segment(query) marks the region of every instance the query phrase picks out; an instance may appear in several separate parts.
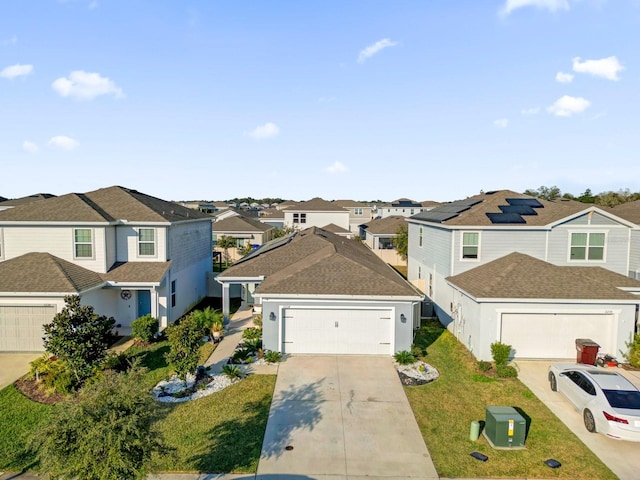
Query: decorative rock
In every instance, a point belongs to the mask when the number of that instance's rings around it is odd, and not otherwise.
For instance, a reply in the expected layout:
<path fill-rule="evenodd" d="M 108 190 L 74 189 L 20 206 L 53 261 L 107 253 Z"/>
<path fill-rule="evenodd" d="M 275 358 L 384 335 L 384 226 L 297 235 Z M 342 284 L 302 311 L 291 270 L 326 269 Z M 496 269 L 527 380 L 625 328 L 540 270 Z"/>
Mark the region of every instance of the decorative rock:
<path fill-rule="evenodd" d="M 225 375 L 220 374 L 210 377 L 211 381 L 207 384 L 205 388 L 196 391 L 190 395 L 186 395 L 181 397 L 175 397 L 174 394 L 193 388 L 195 381 L 195 376 L 191 375 L 187 375 L 187 385 L 181 380 L 174 375 L 168 380 L 164 380 L 158 383 L 151 391 L 152 396 L 159 402 L 168 403 L 179 403 L 204 397 L 222 390 L 239 381 L 239 379 L 232 380 Z"/>
<path fill-rule="evenodd" d="M 436 380 L 439 376 L 439 372 L 433 366 L 421 361 L 417 361 L 412 364 L 404 365 L 395 364 L 401 381 L 405 385 L 413 386 L 426 384 Z"/>

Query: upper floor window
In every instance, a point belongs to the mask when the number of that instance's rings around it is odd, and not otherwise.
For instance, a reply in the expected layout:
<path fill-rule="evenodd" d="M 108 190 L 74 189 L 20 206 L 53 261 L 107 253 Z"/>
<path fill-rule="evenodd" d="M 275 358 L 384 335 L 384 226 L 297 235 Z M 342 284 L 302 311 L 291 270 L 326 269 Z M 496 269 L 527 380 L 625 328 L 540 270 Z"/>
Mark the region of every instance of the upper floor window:
<path fill-rule="evenodd" d="M 477 259 L 479 256 L 479 232 L 463 232 L 462 237 L 462 259 Z"/>
<path fill-rule="evenodd" d="M 175 307 L 176 305 L 176 295 L 177 291 L 176 286 L 176 280 L 172 280 L 171 283 L 171 307 Z"/>
<path fill-rule="evenodd" d="M 90 229 L 78 228 L 74 230 L 74 258 L 93 258 L 93 251 L 92 230 Z"/>
<path fill-rule="evenodd" d="M 354 208 L 354 215 L 360 216 L 363 215 L 363 209 L 358 207 L 359 208 Z"/>
<path fill-rule="evenodd" d="M 570 260 L 604 260 L 605 237 L 605 233 L 599 232 L 583 233 L 571 233 Z"/>
<path fill-rule="evenodd" d="M 306 213 L 294 213 L 293 216 L 293 223 L 306 223 Z"/>
<path fill-rule="evenodd" d="M 138 254 L 141 256 L 154 256 L 156 252 L 155 249 L 155 229 L 151 228 L 140 228 L 138 231 Z"/>
<path fill-rule="evenodd" d="M 419 227 L 419 247 L 422 247 L 423 245 L 423 227 Z"/>

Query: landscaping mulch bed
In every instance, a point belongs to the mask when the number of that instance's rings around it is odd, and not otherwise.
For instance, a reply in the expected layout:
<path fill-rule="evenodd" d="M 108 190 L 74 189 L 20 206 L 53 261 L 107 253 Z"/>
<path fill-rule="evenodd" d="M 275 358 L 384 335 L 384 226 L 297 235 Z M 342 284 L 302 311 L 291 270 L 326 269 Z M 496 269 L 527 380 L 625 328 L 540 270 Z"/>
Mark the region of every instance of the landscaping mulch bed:
<path fill-rule="evenodd" d="M 36 402 L 49 405 L 53 405 L 61 401 L 65 396 L 61 394 L 53 393 L 55 394 L 48 395 L 41 389 L 37 381 L 29 379 L 26 376 L 14 382 L 14 385 L 18 391 L 28 398 Z"/>

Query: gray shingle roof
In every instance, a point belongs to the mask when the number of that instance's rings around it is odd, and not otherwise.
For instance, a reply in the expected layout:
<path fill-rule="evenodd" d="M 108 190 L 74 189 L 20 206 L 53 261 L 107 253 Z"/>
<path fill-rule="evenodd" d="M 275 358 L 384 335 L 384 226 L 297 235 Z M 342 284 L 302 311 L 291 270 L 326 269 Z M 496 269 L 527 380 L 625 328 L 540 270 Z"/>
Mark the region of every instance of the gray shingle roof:
<path fill-rule="evenodd" d="M 340 200 L 334 200 L 333 203 L 338 206 L 345 208 L 353 208 L 355 207 L 366 208 L 370 206 L 365 203 L 347 199 L 342 199 Z"/>
<path fill-rule="evenodd" d="M 13 207 L 41 200 L 55 197 L 55 195 L 46 193 L 40 193 L 32 195 L 15 199 L 8 200 L 6 199 L 2 200 L 2 197 L 0 197 L 0 207 L 11 206 Z"/>
<path fill-rule="evenodd" d="M 609 211 L 615 215 L 633 223 L 640 226 L 640 200 L 636 201 L 630 202 L 612 207 Z"/>
<path fill-rule="evenodd" d="M 103 284 L 104 281 L 100 274 L 84 268 L 54 256 L 48 253 L 29 253 L 0 263 L 0 292 L 49 292 L 78 293 Z"/>
<path fill-rule="evenodd" d="M 312 199 L 287 208 L 288 211 L 337 211 L 346 212 L 347 210 L 333 202 L 327 201 L 318 197 Z"/>
<path fill-rule="evenodd" d="M 515 252 L 457 275 L 449 277 L 446 280 L 476 298 L 499 298 L 514 299 L 518 298 L 539 299 L 557 299 L 632 300 L 638 301 L 639 297 L 631 293 L 621 290 L 621 286 L 640 290 L 640 281 L 610 271 L 600 267 L 557 266 L 521 253 Z"/>
<path fill-rule="evenodd" d="M 451 206 L 461 203 L 479 202 L 467 209 L 439 223 L 443 225 L 478 226 L 490 226 L 494 225 L 487 214 L 498 214 L 502 213 L 500 206 L 508 206 L 507 199 L 517 199 L 521 198 L 532 199 L 533 197 L 507 190 L 498 191 L 479 194 L 460 201 L 445 203 L 429 211 L 418 213 L 410 218 L 417 220 L 425 220 L 436 217 L 442 212 L 444 218 L 448 217 L 447 212 L 451 210 Z M 534 208 L 536 215 L 522 215 L 523 225 L 536 226 L 544 226 L 583 210 L 590 209 L 590 205 L 573 202 L 551 202 L 541 199 L 537 199 L 543 208 Z"/>
<path fill-rule="evenodd" d="M 417 298 L 423 296 L 416 289 L 361 243 L 336 235 L 315 226 L 297 233 L 289 242 L 260 254 L 260 250 L 256 251 L 251 258 L 231 267 L 221 274 L 219 278 L 252 277 L 264 276 L 265 280 L 256 288 L 256 293 L 327 295 L 345 296 L 412 296 Z"/>
<path fill-rule="evenodd" d="M 111 222 L 119 220 L 126 220 L 132 222 L 175 222 L 187 220 L 210 218 L 207 214 L 167 201 L 119 186 L 114 186 L 81 194 L 73 193 L 26 204 L 9 209 L 0 211 L 0 221 L 53 222 Z"/>
<path fill-rule="evenodd" d="M 340 226 L 333 223 L 331 223 L 322 227 L 323 229 L 328 231 L 332 233 L 340 234 L 341 233 L 351 233 L 350 230 L 344 228 Z"/>
<path fill-rule="evenodd" d="M 226 232 L 258 232 L 262 233 L 273 229 L 273 227 L 252 219 L 240 215 L 226 218 L 213 223 L 213 233 Z"/>
<path fill-rule="evenodd" d="M 373 220 L 363 225 L 366 229 L 367 232 L 375 235 L 395 235 L 397 232 L 399 227 L 407 224 L 405 216 L 393 215 L 384 218 Z"/>
<path fill-rule="evenodd" d="M 165 262 L 120 262 L 113 265 L 107 273 L 100 275 L 104 280 L 113 282 L 132 283 L 160 283 L 171 265 L 171 261 Z"/>

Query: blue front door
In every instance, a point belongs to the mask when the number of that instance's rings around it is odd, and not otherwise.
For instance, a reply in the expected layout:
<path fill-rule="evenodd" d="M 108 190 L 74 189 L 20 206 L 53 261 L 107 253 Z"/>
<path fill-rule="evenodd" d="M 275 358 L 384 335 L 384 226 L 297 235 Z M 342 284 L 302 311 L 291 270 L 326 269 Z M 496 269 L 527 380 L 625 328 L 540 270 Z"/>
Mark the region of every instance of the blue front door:
<path fill-rule="evenodd" d="M 150 291 L 146 290 L 140 290 L 137 292 L 138 304 L 138 318 L 151 313 L 151 298 Z"/>

